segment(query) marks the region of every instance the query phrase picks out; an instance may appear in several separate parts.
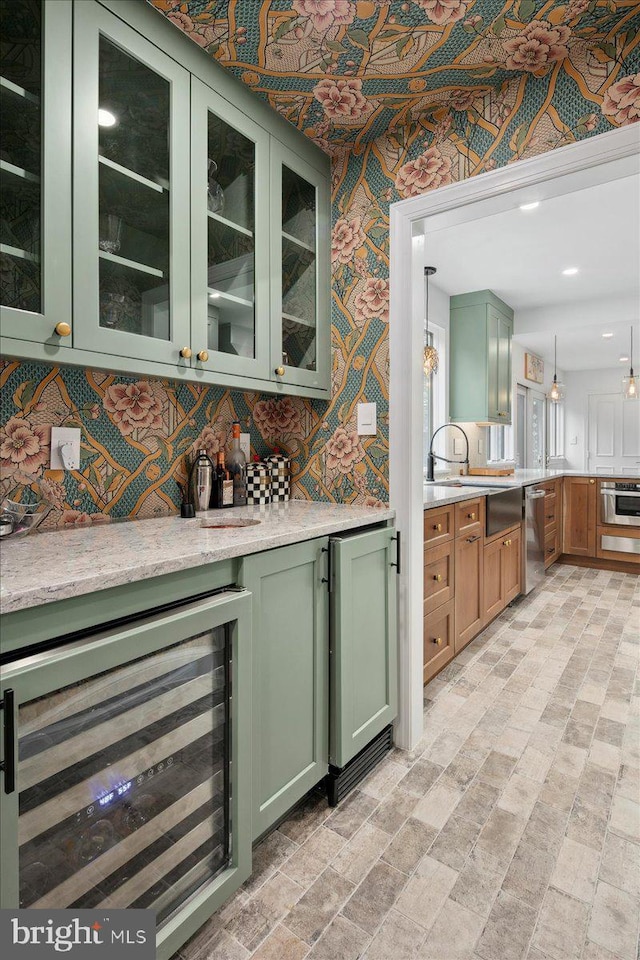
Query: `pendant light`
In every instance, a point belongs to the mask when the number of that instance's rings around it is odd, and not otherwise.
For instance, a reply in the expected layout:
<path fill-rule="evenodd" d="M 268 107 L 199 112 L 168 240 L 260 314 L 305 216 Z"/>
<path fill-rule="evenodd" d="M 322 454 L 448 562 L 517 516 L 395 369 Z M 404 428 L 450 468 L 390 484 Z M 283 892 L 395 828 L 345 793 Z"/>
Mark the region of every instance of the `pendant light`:
<path fill-rule="evenodd" d="M 549 401 L 556 403 L 564 399 L 564 391 L 563 386 L 557 379 L 557 336 L 554 336 L 554 372 L 552 385 L 548 397 Z"/>
<path fill-rule="evenodd" d="M 622 382 L 623 386 L 623 395 L 626 400 L 638 400 L 638 385 L 633 368 L 633 326 L 631 326 L 630 352 L 629 356 L 630 362 L 630 368 L 629 375 L 624 377 Z"/>
<path fill-rule="evenodd" d="M 429 312 L 429 277 L 436 273 L 436 268 L 432 266 L 425 266 L 424 270 L 425 284 L 425 343 L 423 353 L 423 367 L 425 376 L 428 377 L 437 372 L 439 361 L 439 356 L 435 347 L 429 344 L 428 334 Z"/>

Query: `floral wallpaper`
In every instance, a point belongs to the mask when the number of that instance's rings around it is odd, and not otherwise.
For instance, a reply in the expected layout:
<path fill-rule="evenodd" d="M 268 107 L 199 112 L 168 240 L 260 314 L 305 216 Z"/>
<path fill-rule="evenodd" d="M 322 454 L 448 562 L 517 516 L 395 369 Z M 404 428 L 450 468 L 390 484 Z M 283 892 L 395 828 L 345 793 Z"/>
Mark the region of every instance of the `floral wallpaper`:
<path fill-rule="evenodd" d="M 202 444 L 212 453 L 226 443 L 232 421 L 239 418 L 260 457 L 277 446 L 292 456 L 293 496 L 377 505 L 386 500 L 388 488 L 389 304 L 389 203 L 640 120 L 640 4 L 634 0 L 570 0 L 566 3 L 531 0 L 420 0 L 364 3 L 347 0 L 223 0 L 152 0 L 175 24 L 332 155 L 332 398 L 330 403 L 236 393 L 216 388 L 7 361 L 0 370 L 0 492 L 32 496 L 40 482 L 56 508 L 45 523 L 52 525 L 98 522 L 121 516 L 149 517 L 177 510 L 186 454 Z M 64 475 L 48 472 L 50 425 L 80 425 L 83 431 L 81 469 Z M 357 402 L 378 402 L 378 436 L 358 438 L 355 426 Z"/>

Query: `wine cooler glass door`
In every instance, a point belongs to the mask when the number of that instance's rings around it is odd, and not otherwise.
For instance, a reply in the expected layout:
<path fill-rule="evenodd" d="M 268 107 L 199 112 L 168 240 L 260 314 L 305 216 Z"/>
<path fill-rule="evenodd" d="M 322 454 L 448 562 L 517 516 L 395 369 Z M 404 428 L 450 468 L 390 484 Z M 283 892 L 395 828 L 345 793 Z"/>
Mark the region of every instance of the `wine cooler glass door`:
<path fill-rule="evenodd" d="M 217 598 L 180 608 L 178 612 L 144 621 L 98 641 L 89 640 L 73 652 L 66 648 L 44 656 L 37 668 L 29 669 L 29 660 L 10 666 L 5 684 L 15 695 L 17 835 L 17 877 L 6 878 L 21 908 L 133 908 L 154 910 L 159 931 L 175 928 L 182 908 L 239 868 L 246 855 L 241 848 L 243 831 L 234 802 L 242 785 L 232 785 L 232 688 L 234 710 L 243 699 L 238 659 L 239 642 L 238 615 L 247 597 L 232 595 L 225 603 Z M 61 673 L 74 679 L 51 689 L 48 679 Z"/>

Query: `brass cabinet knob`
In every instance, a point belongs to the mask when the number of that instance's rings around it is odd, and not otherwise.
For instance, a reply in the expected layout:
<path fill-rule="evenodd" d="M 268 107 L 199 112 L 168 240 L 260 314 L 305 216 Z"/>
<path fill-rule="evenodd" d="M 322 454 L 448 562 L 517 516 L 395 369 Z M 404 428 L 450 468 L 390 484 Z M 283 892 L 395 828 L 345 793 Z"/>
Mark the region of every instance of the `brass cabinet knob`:
<path fill-rule="evenodd" d="M 433 638 L 433 642 L 438 645 L 441 645 L 442 643 L 443 642 L 441 637 L 436 637 L 438 638 Z"/>
<path fill-rule="evenodd" d="M 442 524 L 440 523 L 433 525 L 433 529 L 438 532 L 441 532 L 442 530 Z"/>
<path fill-rule="evenodd" d="M 440 574 L 434 574 L 433 576 L 433 580 L 437 582 L 441 582 L 442 580 L 442 575 Z"/>
<path fill-rule="evenodd" d="M 589 480 L 590 484 L 595 484 L 595 479 L 592 478 Z"/>
<path fill-rule="evenodd" d="M 55 327 L 55 332 L 58 336 L 63 337 L 68 337 L 71 333 L 71 327 L 68 323 L 60 321 L 62 322 L 57 323 Z"/>
<path fill-rule="evenodd" d="M 468 519 L 473 520 L 477 519 L 476 518 L 476 513 L 474 512 L 472 512 L 468 514 Z"/>
<path fill-rule="evenodd" d="M 282 366 L 278 366 L 280 367 L 275 368 L 275 374 L 278 376 L 284 376 L 285 370 L 286 369 Z"/>
<path fill-rule="evenodd" d="M 180 351 L 180 356 L 183 358 L 187 359 L 191 358 L 192 354 L 192 351 L 190 347 L 184 346 Z"/>
<path fill-rule="evenodd" d="M 202 362 L 206 362 L 209 358 L 209 354 L 207 350 L 200 350 L 197 355 L 197 359 Z"/>
<path fill-rule="evenodd" d="M 508 540 L 503 541 L 503 545 L 508 546 L 510 546 L 512 542 L 511 539 L 506 539 Z"/>

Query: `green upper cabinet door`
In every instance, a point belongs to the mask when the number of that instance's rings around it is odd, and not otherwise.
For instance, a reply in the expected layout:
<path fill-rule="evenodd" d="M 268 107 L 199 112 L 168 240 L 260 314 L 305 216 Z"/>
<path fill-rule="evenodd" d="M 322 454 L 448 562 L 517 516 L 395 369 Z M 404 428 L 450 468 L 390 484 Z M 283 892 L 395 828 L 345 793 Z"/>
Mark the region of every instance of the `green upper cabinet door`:
<path fill-rule="evenodd" d="M 328 768 L 328 592 L 326 579 L 328 568 L 328 539 L 320 538 L 246 557 L 242 562 L 239 579 L 253 595 L 252 703 L 253 839 L 259 837 L 326 775 Z"/>
<path fill-rule="evenodd" d="M 197 79 L 192 77 L 191 170 L 191 212 L 192 364 L 199 370 L 269 380 L 269 194 L 268 190 L 269 134 Z"/>
<path fill-rule="evenodd" d="M 2 119 L 2 153 L 0 161 L 0 303 L 3 343 L 9 353 L 12 340 L 45 343 L 47 359 L 62 361 L 72 344 L 71 331 L 71 39 L 72 21 L 70 0 L 46 3 L 41 0 L 14 0 L 0 4 L 0 107 Z"/>
<path fill-rule="evenodd" d="M 330 762 L 337 767 L 343 767 L 397 716 L 397 579 L 394 562 L 397 558 L 394 532 L 391 527 L 342 538 L 331 538 L 332 562 L 330 686 L 331 690 L 330 743 Z"/>
<path fill-rule="evenodd" d="M 74 6 L 74 312 L 75 319 L 74 345 L 88 351 L 168 364 L 189 365 L 190 337 L 190 259 L 189 255 L 190 149 L 190 73 L 100 5 L 87 0 Z"/>
<path fill-rule="evenodd" d="M 286 388 L 291 385 L 312 388 L 317 396 L 329 395 L 330 382 L 330 206 L 328 177 L 305 162 L 289 149 L 272 139 L 271 150 L 271 339 L 272 379 L 283 386 L 283 393 L 289 392 Z"/>
<path fill-rule="evenodd" d="M 450 297 L 450 419 L 454 421 L 511 424 L 512 373 L 511 368 L 511 341 L 513 330 L 513 310 L 489 290 Z"/>

